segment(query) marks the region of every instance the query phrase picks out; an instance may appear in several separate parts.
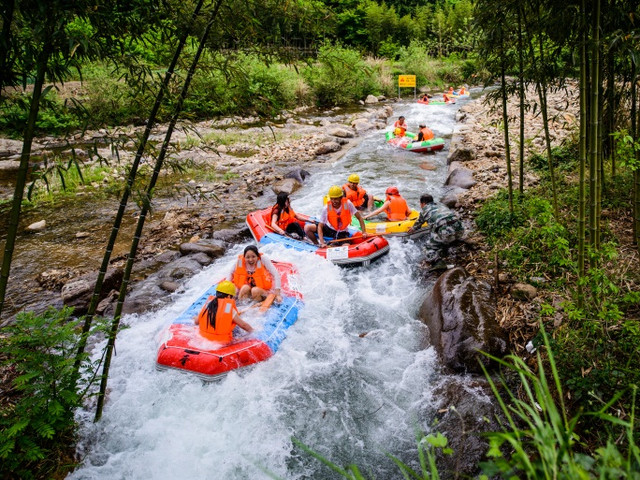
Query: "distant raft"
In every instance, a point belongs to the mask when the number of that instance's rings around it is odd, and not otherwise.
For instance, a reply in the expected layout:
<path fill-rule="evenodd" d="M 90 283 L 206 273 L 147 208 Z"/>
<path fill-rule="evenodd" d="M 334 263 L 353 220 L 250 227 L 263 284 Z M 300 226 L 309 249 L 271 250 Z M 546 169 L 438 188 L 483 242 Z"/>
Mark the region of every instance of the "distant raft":
<path fill-rule="evenodd" d="M 389 242 L 384 238 L 379 236 L 364 238 L 359 230 L 350 227 L 349 231 L 353 236 L 350 244 L 338 243 L 334 246 L 321 247 L 310 243 L 274 232 L 270 225 L 271 208 L 251 212 L 247 217 L 246 222 L 255 240 L 260 244 L 276 243 L 298 251 L 305 251 L 317 254 L 341 266 L 368 266 L 372 262 L 381 258 L 389 252 Z M 310 222 L 316 221 L 308 216 Z M 303 227 L 305 222 L 299 222 Z"/>
<path fill-rule="evenodd" d="M 163 332 L 155 366 L 160 370 L 173 369 L 193 374 L 206 381 L 211 381 L 233 370 L 248 366 L 266 360 L 276 353 L 290 326 L 296 322 L 299 310 L 303 307 L 302 294 L 290 287 L 290 277 L 296 273 L 295 267 L 289 263 L 273 261 L 275 267 L 281 276 L 281 293 L 283 301 L 279 303 L 271 303 L 264 314 L 264 326 L 252 334 L 234 339 L 230 344 L 222 344 L 211 341 L 200 335 L 198 326 L 194 324 L 194 320 L 205 305 L 210 296 L 215 296 L 217 284 L 210 287 Z"/>
<path fill-rule="evenodd" d="M 436 151 L 444 149 L 445 143 L 443 138 L 435 138 L 428 140 L 419 142 L 414 140 L 418 135 L 411 132 L 406 132 L 405 136 L 398 137 L 391 131 L 386 133 L 386 141 L 390 144 L 410 151 L 419 153 Z"/>

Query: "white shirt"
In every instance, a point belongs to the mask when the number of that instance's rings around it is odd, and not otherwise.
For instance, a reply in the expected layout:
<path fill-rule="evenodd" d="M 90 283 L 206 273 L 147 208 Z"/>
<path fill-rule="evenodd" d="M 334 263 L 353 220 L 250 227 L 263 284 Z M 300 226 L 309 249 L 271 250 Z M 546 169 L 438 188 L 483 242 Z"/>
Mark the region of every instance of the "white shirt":
<path fill-rule="evenodd" d="M 323 209 L 320 215 L 319 222 L 322 223 L 330 228 L 335 229 L 328 221 L 328 212 L 329 202 Z M 352 216 L 356 215 L 357 210 L 351 201 L 347 200 L 348 201 L 344 204 L 349 211 Z M 342 229 L 336 230 L 339 232 L 348 230 L 349 225 L 343 225 Z M 342 204 L 336 211 L 337 215 L 341 215 L 340 214 L 342 208 Z"/>

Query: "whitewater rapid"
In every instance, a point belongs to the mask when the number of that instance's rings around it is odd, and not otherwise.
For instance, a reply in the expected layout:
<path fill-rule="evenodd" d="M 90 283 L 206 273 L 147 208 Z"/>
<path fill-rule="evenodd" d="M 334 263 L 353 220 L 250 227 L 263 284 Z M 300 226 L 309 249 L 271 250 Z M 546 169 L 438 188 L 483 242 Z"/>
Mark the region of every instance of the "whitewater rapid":
<path fill-rule="evenodd" d="M 78 453 L 83 462 L 68 479 L 246 479 L 271 478 L 270 473 L 284 479 L 321 479 L 343 478 L 293 444 L 292 436 L 340 466 L 355 463 L 372 479 L 403 478 L 387 453 L 417 467 L 416 430 L 428 431 L 433 402 L 431 387 L 439 379 L 438 365 L 433 348 L 424 348 L 425 327 L 416 317 L 427 290 L 414 276 L 420 256 L 419 245 L 390 238 L 391 253 L 367 268 L 342 269 L 315 255 L 292 251 L 273 244 L 260 249 L 271 258 L 295 263 L 299 271 L 292 284 L 304 295 L 304 305 L 275 356 L 260 364 L 231 373 L 219 381 L 206 384 L 195 377 L 175 371 L 156 371 L 155 360 L 159 337 L 168 324 L 225 273 L 246 244 L 235 246 L 226 255 L 189 280 L 182 293 L 175 294 L 170 305 L 156 312 L 122 318 L 127 328 L 118 335 L 117 352 L 111 367 L 108 395 L 102 421 L 93 424 L 94 404 L 77 413 L 81 427 Z M 382 131 L 371 132 L 340 160 L 312 173 L 302 189 L 292 195 L 292 206 L 297 212 L 315 214 L 323 207 L 321 198 L 332 184 L 343 185 L 349 173 L 359 173 L 362 187 L 382 198 L 387 186 L 396 185 L 414 209 L 424 191 L 439 199 L 447 173 L 446 158 L 457 106 L 426 106 L 411 102 L 395 104 L 391 125 L 398 115 L 405 115 L 413 132 L 421 120 L 447 141 L 447 149 L 435 154 L 421 155 L 387 146 Z M 437 166 L 432 172 L 418 167 L 425 160 Z M 245 316 L 249 323 L 260 323 L 254 312 Z"/>

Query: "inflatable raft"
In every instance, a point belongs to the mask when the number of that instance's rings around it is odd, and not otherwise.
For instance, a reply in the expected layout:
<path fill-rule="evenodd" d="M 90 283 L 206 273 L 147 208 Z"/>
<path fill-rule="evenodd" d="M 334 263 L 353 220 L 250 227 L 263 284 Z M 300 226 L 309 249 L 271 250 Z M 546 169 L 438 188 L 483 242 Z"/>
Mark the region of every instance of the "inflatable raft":
<path fill-rule="evenodd" d="M 393 145 L 410 151 L 419 153 L 436 151 L 444 149 L 445 143 L 443 138 L 436 138 L 421 142 L 413 141 L 418 135 L 411 132 L 406 132 L 405 136 L 401 137 L 396 137 L 392 131 L 386 133 L 386 139 L 388 143 Z"/>
<path fill-rule="evenodd" d="M 222 344 L 208 340 L 200 335 L 198 326 L 193 323 L 195 319 L 206 304 L 209 297 L 215 295 L 216 284 L 208 289 L 163 332 L 157 355 L 156 367 L 160 370 L 173 369 L 193 374 L 206 381 L 211 381 L 231 371 L 263 361 L 275 354 L 286 335 L 287 330 L 297 319 L 299 310 L 302 306 L 302 295 L 290 287 L 289 277 L 297 272 L 290 263 L 272 261 L 281 276 L 281 293 L 283 300 L 280 304 L 272 303 L 263 315 L 263 327 L 245 336 L 236 338 L 229 344 Z M 256 327 L 255 323 L 249 318 L 249 323 Z M 255 308 L 255 315 L 260 315 Z"/>
<path fill-rule="evenodd" d="M 426 101 L 419 99 L 418 98 L 417 103 L 425 105 L 443 105 L 456 104 L 455 100 L 449 101 L 448 102 L 443 100 L 431 100 Z M 458 98 L 453 95 L 451 95 L 452 97 L 456 98 Z"/>
<path fill-rule="evenodd" d="M 408 232 L 408 229 L 414 226 L 415 222 L 419 216 L 419 212 L 413 208 L 408 219 L 401 221 L 385 221 L 365 220 L 365 225 L 367 233 L 413 239 L 419 238 L 428 233 L 427 228 L 420 228 L 411 233 Z M 374 208 L 376 209 L 382 206 L 383 200 L 376 198 L 374 200 Z M 361 228 L 357 219 L 352 220 L 352 227 Z M 426 221 L 422 227 L 427 226 Z M 384 213 L 379 215 L 384 218 Z"/>
<path fill-rule="evenodd" d="M 354 237 L 350 244 L 338 243 L 334 246 L 323 247 L 276 233 L 270 227 L 271 208 L 253 212 L 247 215 L 246 222 L 255 240 L 260 244 L 276 243 L 298 251 L 307 251 L 318 255 L 331 261 L 335 264 L 343 266 L 365 266 L 389 253 L 389 245 L 387 240 L 381 236 L 362 238 L 359 230 L 350 227 L 349 231 Z M 309 221 L 313 221 L 310 217 Z"/>

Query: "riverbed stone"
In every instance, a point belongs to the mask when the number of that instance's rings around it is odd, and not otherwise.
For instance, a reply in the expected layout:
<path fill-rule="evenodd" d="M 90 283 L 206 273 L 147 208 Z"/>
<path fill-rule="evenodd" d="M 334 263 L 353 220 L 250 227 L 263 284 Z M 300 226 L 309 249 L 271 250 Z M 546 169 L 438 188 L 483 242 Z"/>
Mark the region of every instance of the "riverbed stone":
<path fill-rule="evenodd" d="M 533 285 L 522 283 L 517 283 L 512 286 L 511 291 L 511 295 L 514 299 L 519 300 L 525 300 L 525 301 L 534 299 L 537 295 L 537 289 Z"/>
<path fill-rule="evenodd" d="M 299 167 L 292 170 L 291 170 L 284 175 L 284 178 L 292 178 L 296 180 L 301 184 L 304 184 L 306 180 L 311 174 L 306 170 L 302 168 Z"/>
<path fill-rule="evenodd" d="M 447 159 L 447 164 L 450 164 L 454 162 L 460 162 L 462 163 L 474 160 L 476 157 L 476 151 L 469 147 L 462 147 L 456 149 L 450 153 Z"/>
<path fill-rule="evenodd" d="M 479 464 L 485 457 L 489 444 L 483 435 L 488 432 L 500 430 L 500 421 L 504 416 L 491 390 L 489 383 L 484 377 L 473 375 L 464 377 L 447 375 L 439 380 L 432 393 L 436 403 L 433 410 L 437 412 L 430 422 L 435 425 L 432 430 L 443 434 L 448 440 L 448 445 L 453 451 L 451 455 L 445 455 L 437 450 L 436 459 L 438 470 L 443 478 L 475 478 L 479 471 Z"/>
<path fill-rule="evenodd" d="M 340 127 L 334 127 L 329 129 L 327 133 L 330 135 L 337 137 L 344 138 L 353 138 L 355 135 L 353 131 L 346 128 Z"/>
<path fill-rule="evenodd" d="M 299 181 L 294 178 L 284 178 L 277 182 L 272 186 L 272 190 L 276 195 L 281 192 L 285 192 L 290 195 L 299 189 L 303 185 Z"/>
<path fill-rule="evenodd" d="M 454 208 L 457 206 L 458 202 L 458 197 L 456 193 L 450 192 L 445 195 L 440 201 L 441 203 L 449 208 Z"/>
<path fill-rule="evenodd" d="M 352 126 L 356 131 L 357 132 L 362 132 L 370 130 L 374 128 L 374 127 L 370 122 L 368 118 L 357 118 L 352 122 Z"/>
<path fill-rule="evenodd" d="M 470 188 L 477 183 L 473 178 L 473 173 L 471 170 L 464 168 L 455 168 L 449 175 L 444 185 L 466 189 Z"/>
<path fill-rule="evenodd" d="M 14 160 L 3 160 L 1 161 L 0 162 L 0 172 L 10 173 L 14 173 L 18 171 L 20 166 L 20 161 Z M 2 153 L 1 151 L 0 154 Z"/>
<path fill-rule="evenodd" d="M 364 102 L 366 103 L 364 104 L 374 104 L 379 102 L 378 98 L 376 96 L 369 94 L 366 98 Z"/>
<path fill-rule="evenodd" d="M 341 146 L 338 142 L 334 141 L 330 141 L 322 143 L 316 147 L 315 152 L 316 155 L 323 155 L 341 150 Z"/>
<path fill-rule="evenodd" d="M 480 363 L 488 367 L 492 364 L 480 351 L 486 352 L 499 357 L 507 351 L 507 337 L 497 321 L 495 313 L 495 295 L 490 285 L 472 276 L 461 266 L 446 271 L 440 276 L 420 308 L 419 317 L 428 326 L 430 344 L 434 346 L 445 366 L 455 371 L 482 373 Z"/>
<path fill-rule="evenodd" d="M 180 245 L 179 249 L 182 255 L 188 255 L 192 254 L 203 253 L 207 255 L 210 259 L 214 259 L 220 257 L 224 254 L 225 250 L 223 247 L 217 245 L 200 243 L 184 243 Z"/>
<path fill-rule="evenodd" d="M 61 291 L 61 297 L 64 304 L 75 308 L 75 314 L 81 314 L 86 313 L 93 293 L 98 275 L 97 271 L 84 275 L 64 284 Z M 111 268 L 108 269 L 103 282 L 100 298 L 104 298 L 112 289 L 119 290 L 123 275 L 123 268 Z"/>
<path fill-rule="evenodd" d="M 37 222 L 33 223 L 29 225 L 25 228 L 25 232 L 30 233 L 34 233 L 42 231 L 46 228 L 46 219 L 45 221 L 44 219 Z"/>

